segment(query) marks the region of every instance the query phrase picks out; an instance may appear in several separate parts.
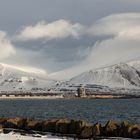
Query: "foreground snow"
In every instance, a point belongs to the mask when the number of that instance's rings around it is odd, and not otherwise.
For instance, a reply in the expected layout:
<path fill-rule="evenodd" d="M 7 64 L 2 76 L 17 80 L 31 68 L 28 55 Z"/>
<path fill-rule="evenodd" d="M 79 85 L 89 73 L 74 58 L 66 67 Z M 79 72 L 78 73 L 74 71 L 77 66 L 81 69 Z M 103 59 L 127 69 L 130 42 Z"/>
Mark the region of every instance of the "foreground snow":
<path fill-rule="evenodd" d="M 0 134 L 0 139 L 3 140 L 67 140 L 63 138 L 51 137 L 44 137 L 40 138 L 27 136 L 14 135 L 10 135 L 2 134 L 1 136 Z M 122 138 L 112 138 L 108 139 L 100 139 L 103 140 L 131 140 L 133 139 L 124 138 L 120 139 Z"/>
<path fill-rule="evenodd" d="M 73 140 L 73 138 L 65 138 L 54 136 L 49 135 L 45 136 L 38 135 L 30 136 L 23 136 L 19 134 L 12 132 L 8 134 L 6 134 L 0 133 L 0 140 Z M 131 140 L 133 139 L 125 138 L 111 138 L 107 139 L 100 139 L 103 140 Z"/>
<path fill-rule="evenodd" d="M 19 134 L 16 134 L 12 132 L 8 134 L 5 134 L 1 133 L 0 136 L 0 140 L 67 140 L 67 138 L 63 138 L 55 136 L 48 135 L 46 136 L 37 135 L 31 136 L 23 136 Z"/>

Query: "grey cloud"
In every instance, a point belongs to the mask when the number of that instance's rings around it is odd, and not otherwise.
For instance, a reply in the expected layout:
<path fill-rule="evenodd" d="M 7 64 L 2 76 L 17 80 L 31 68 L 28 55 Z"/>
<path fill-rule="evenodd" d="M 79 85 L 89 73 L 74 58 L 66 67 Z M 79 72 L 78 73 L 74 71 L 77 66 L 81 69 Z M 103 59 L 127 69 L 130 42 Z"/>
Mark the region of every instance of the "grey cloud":
<path fill-rule="evenodd" d="M 44 20 L 50 23 L 61 19 L 65 19 L 66 21 L 70 21 L 73 23 L 78 23 L 88 28 L 92 25 L 95 25 L 98 20 L 109 15 L 115 14 L 128 13 L 132 12 L 135 13 L 140 12 L 140 0 L 131 1 L 133 0 L 68 0 L 41 0 L 37 1 L 33 0 L 23 0 L 25 1 L 15 0 L 10 1 L 8 0 L 0 0 L 0 29 L 8 33 L 10 38 L 14 35 L 17 30 L 21 30 L 23 26 L 24 27 L 34 25 L 40 21 Z M 9 59 L 7 58 L 2 61 L 13 64 L 16 63 L 16 64 L 21 63 L 25 65 L 32 65 L 36 67 L 40 67 L 48 70 L 51 72 L 66 69 L 71 67 L 75 70 L 70 72 L 76 71 L 74 66 L 79 65 L 84 66 L 89 63 L 89 61 L 93 63 L 93 51 L 96 55 L 96 51 L 95 48 L 97 44 L 103 49 L 105 44 L 107 47 L 107 41 L 114 42 L 109 44 L 115 46 L 115 42 L 118 42 L 119 37 L 115 38 L 118 34 L 118 30 L 112 35 L 107 33 L 105 37 L 103 31 L 97 36 L 95 34 L 89 35 L 85 34 L 79 37 L 79 39 L 75 39 L 71 37 L 64 38 L 60 40 L 55 39 L 46 41 L 42 38 L 38 40 L 32 40 L 24 42 L 19 42 L 12 40 L 11 44 L 12 44 L 17 53 Z M 127 43 L 119 40 L 119 45 L 125 44 Z M 109 32 L 109 28 L 107 25 L 106 27 Z M 98 42 L 95 46 L 95 42 Z M 99 53 L 100 56 L 103 55 Z M 79 72 L 81 69 L 79 67 Z M 124 38 L 124 32 L 123 35 Z"/>
<path fill-rule="evenodd" d="M 68 0 L 38 0 L 23 0 L 25 1 L 17 0 L 11 0 L 13 1 L 5 0 L 0 0 L 0 12 L 1 26 L 1 30 L 5 30 L 9 32 L 13 32 L 20 27 L 37 23 L 38 21 L 45 20 L 50 21 L 48 22 L 54 21 L 59 19 L 63 19 L 70 20 L 74 22 L 76 21 L 82 24 L 85 24 L 90 25 L 90 24 L 98 19 L 111 14 L 114 13 L 135 12 L 133 11 L 138 12 L 140 8 L 139 4 L 140 4 L 139 0 Z"/>
<path fill-rule="evenodd" d="M 49 71 L 54 71 L 61 70 L 65 68 L 70 67 L 79 63 L 85 59 L 90 51 L 92 44 L 98 40 L 100 38 L 94 38 L 90 36 L 86 35 L 78 39 L 69 38 L 62 40 L 56 40 L 44 42 L 44 40 L 31 41 L 23 42 L 14 42 L 17 51 L 18 59 L 14 58 L 11 62 L 12 63 L 14 63 L 15 60 L 18 64 L 21 60 L 23 64 L 28 64 L 35 66 L 40 66 L 38 67 L 49 69 Z"/>

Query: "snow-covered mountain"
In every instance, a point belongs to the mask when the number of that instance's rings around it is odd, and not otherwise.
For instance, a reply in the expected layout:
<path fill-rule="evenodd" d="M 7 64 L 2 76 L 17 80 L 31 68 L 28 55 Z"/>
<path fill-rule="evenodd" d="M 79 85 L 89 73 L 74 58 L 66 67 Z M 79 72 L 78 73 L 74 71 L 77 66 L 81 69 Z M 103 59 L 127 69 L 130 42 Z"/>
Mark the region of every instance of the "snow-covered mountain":
<path fill-rule="evenodd" d="M 122 63 L 118 64 L 103 68 L 91 70 L 83 73 L 75 77 L 74 77 L 68 81 L 68 83 L 73 84 L 94 84 L 107 86 L 112 87 L 120 87 L 133 88 L 140 87 L 140 61 L 130 61 L 132 62 Z"/>
<path fill-rule="evenodd" d="M 0 64 L 0 91 L 31 91 L 32 89 L 47 88 L 52 87 L 50 86 L 55 85 L 56 81 L 49 79 L 45 78 L 48 76 L 43 73 L 37 73 L 32 71 L 28 71 L 25 69 L 23 69 L 13 66 L 1 63 Z"/>

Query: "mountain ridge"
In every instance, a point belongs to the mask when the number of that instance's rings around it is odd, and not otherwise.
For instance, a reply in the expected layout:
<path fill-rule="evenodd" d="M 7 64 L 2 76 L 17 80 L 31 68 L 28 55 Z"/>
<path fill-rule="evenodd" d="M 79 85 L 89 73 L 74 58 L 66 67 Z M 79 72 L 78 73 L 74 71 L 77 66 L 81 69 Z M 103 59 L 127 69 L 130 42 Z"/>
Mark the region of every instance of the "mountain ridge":
<path fill-rule="evenodd" d="M 51 89 L 54 91 L 60 90 L 68 87 L 68 90 L 70 85 L 78 85 L 82 84 L 84 85 L 88 84 L 95 85 L 107 86 L 111 88 L 140 88 L 140 61 L 136 60 L 138 61 L 130 61 L 126 63 L 121 63 L 101 68 L 95 69 L 90 70 L 76 76 L 66 81 L 53 80 L 47 77 L 47 74 L 41 74 L 24 71 L 19 68 L 9 65 L 1 63 L 0 64 L 0 91 L 30 91 L 33 89 L 40 89 L 46 91 L 49 89 Z M 37 91 L 40 92 L 42 91 Z"/>
<path fill-rule="evenodd" d="M 78 84 L 92 84 L 103 85 L 113 87 L 140 87 L 140 61 L 129 61 L 131 62 L 115 64 L 107 67 L 90 70 L 83 73 L 72 78 L 68 81 L 69 83 Z"/>

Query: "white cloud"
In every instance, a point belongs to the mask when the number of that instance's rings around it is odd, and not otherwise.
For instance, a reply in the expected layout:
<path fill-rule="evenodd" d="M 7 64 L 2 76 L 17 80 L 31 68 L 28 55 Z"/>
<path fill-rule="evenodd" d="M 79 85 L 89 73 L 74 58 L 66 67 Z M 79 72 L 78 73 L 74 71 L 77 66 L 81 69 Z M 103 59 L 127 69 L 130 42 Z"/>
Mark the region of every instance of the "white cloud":
<path fill-rule="evenodd" d="M 15 51 L 14 47 L 8 38 L 5 32 L 1 31 L 0 32 L 0 60 L 8 58 L 12 55 L 13 55 L 16 53 L 16 49 Z"/>
<path fill-rule="evenodd" d="M 100 67 L 109 65 L 114 64 L 121 62 L 123 62 L 140 57 L 140 48 L 139 43 L 140 45 L 140 40 L 136 40 L 132 39 L 127 40 L 120 37 L 116 37 L 111 39 L 105 40 L 100 42 L 95 45 L 94 46 L 90 55 L 88 58 L 88 62 L 89 60 L 90 64 L 93 63 L 93 67 Z"/>
<path fill-rule="evenodd" d="M 94 62 L 95 67 L 96 66 L 113 64 L 114 63 L 118 63 L 118 62 L 130 60 L 140 56 L 140 13 L 128 13 L 124 14 L 115 14 L 104 18 L 100 20 L 94 25 L 93 25 L 91 30 L 90 31 L 93 35 L 102 36 L 106 35 L 110 35 L 111 37 L 96 43 L 93 47 L 91 54 L 88 59 L 90 61 Z"/>
<path fill-rule="evenodd" d="M 129 37 L 127 36 L 133 37 L 133 35 L 135 39 L 136 35 L 139 35 L 140 33 L 140 13 L 127 13 L 123 14 L 114 14 L 101 19 L 96 22 L 89 31 L 91 34 L 100 36 L 105 35 L 112 35 L 116 36 L 121 35 L 119 36 L 124 36 Z"/>
<path fill-rule="evenodd" d="M 40 22 L 35 25 L 31 26 L 28 26 L 22 29 L 16 37 L 21 40 L 34 40 L 43 38 L 47 40 L 54 39 L 58 39 L 65 38 L 70 36 L 76 38 L 78 38 L 81 34 L 83 32 L 84 28 L 81 24 L 77 23 L 74 23 L 74 24 L 66 20 L 58 20 L 50 23 L 46 23 L 48 22 L 42 21 Z"/>
<path fill-rule="evenodd" d="M 104 67 L 122 62 L 125 62 L 131 60 L 131 59 L 140 58 L 140 13 L 128 13 L 126 14 L 116 14 L 103 18 L 98 21 L 88 30 L 90 34 L 94 36 L 99 36 L 104 37 L 107 39 L 100 40 L 95 43 L 90 51 L 90 53 L 86 59 L 86 60 L 80 63 L 76 66 L 74 66 L 68 69 L 55 73 L 49 76 L 60 78 L 62 77 L 69 78 L 70 78 L 77 75 L 78 74 L 88 70 Z"/>

